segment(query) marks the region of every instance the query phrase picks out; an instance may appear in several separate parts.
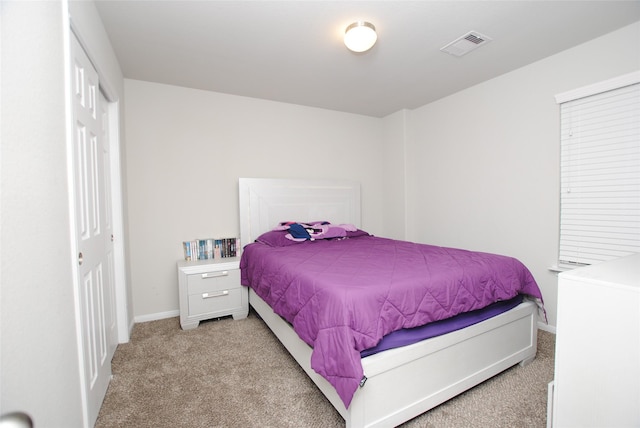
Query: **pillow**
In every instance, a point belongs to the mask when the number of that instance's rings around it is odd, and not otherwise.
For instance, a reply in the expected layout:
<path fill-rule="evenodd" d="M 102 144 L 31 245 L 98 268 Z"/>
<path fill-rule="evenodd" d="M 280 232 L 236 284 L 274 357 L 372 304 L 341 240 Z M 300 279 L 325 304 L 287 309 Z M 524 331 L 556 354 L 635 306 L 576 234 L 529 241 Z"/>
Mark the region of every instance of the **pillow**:
<path fill-rule="evenodd" d="M 280 247 L 298 244 L 300 242 L 285 238 L 289 231 L 285 230 L 273 230 L 264 233 L 258 237 L 255 241 L 261 243 L 274 247 Z"/>
<path fill-rule="evenodd" d="M 363 230 L 357 229 L 354 231 L 348 231 L 346 232 L 346 236 L 349 238 L 353 238 L 363 236 L 370 236 L 370 234 Z"/>

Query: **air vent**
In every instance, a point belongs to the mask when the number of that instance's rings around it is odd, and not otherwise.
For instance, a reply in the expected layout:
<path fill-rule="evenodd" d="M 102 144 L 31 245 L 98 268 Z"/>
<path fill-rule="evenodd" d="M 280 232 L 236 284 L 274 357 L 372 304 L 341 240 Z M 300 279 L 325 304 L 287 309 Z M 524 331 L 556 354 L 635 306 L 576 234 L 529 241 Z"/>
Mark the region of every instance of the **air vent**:
<path fill-rule="evenodd" d="M 460 57 L 485 44 L 493 39 L 474 31 L 472 31 L 462 36 L 450 43 L 440 49 L 442 51 L 455 56 Z"/>

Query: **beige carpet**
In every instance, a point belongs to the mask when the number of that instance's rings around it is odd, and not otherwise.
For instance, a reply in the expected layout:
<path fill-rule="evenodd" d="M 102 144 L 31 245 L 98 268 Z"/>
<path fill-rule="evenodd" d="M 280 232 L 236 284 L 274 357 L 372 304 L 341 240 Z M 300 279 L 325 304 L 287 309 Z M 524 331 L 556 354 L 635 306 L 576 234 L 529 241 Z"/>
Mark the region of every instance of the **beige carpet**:
<path fill-rule="evenodd" d="M 227 318 L 201 323 L 196 330 L 181 331 L 178 318 L 136 324 L 130 342 L 119 346 L 113 360 L 113 378 L 96 424 L 96 428 L 127 427 L 292 427 L 316 427 L 321 428 L 344 427 L 344 421 L 260 320 L 252 312 L 247 319 L 237 321 Z M 479 427 L 546 427 L 547 384 L 553 377 L 555 335 L 540 330 L 538 341 L 538 354 L 536 360 L 525 368 L 516 366 L 407 423 L 401 427 Z"/>

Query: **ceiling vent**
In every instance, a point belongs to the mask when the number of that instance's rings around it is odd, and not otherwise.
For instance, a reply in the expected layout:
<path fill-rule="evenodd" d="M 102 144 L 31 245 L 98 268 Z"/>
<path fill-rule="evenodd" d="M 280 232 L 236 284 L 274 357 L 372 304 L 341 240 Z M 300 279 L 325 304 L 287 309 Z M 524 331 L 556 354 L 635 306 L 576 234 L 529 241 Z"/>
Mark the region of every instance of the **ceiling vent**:
<path fill-rule="evenodd" d="M 459 57 L 464 55 L 492 40 L 492 39 L 475 31 L 471 31 L 443 47 L 440 50 L 449 54 Z"/>

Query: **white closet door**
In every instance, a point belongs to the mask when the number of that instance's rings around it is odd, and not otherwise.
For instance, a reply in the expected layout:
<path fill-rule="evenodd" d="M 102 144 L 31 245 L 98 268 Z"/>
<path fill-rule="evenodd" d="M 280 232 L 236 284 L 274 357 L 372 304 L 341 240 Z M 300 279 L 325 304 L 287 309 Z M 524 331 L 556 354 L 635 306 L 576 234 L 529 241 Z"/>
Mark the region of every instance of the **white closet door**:
<path fill-rule="evenodd" d="M 113 298 L 113 245 L 111 241 L 110 199 L 107 176 L 108 155 L 106 151 L 102 126 L 103 117 L 100 107 L 100 93 L 98 75 L 76 38 L 72 37 L 71 44 L 74 148 L 73 155 L 76 238 L 78 251 L 78 277 L 84 370 L 83 374 L 88 424 L 94 425 L 107 389 L 111 374 L 111 344 L 115 339 L 109 336 L 114 334 L 111 319 L 115 322 Z"/>
<path fill-rule="evenodd" d="M 105 288 L 105 321 L 107 345 L 107 358 L 110 363 L 118 344 L 118 334 L 116 292 L 115 277 L 114 228 L 111 214 L 113 210 L 112 202 L 113 200 L 110 168 L 111 162 L 111 149 L 112 145 L 110 140 L 109 129 L 109 117 L 108 102 L 103 93 L 99 93 L 100 100 L 99 104 L 101 121 L 100 121 L 102 136 L 101 147 L 102 145 L 102 155 L 105 210 L 104 211 L 104 221 L 105 230 L 104 234 L 109 238 L 105 243 L 105 252 L 108 262 L 108 283 Z"/>

